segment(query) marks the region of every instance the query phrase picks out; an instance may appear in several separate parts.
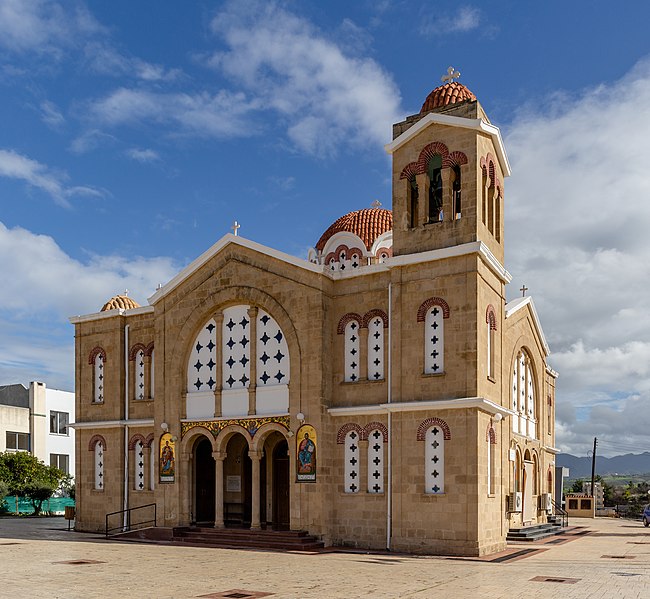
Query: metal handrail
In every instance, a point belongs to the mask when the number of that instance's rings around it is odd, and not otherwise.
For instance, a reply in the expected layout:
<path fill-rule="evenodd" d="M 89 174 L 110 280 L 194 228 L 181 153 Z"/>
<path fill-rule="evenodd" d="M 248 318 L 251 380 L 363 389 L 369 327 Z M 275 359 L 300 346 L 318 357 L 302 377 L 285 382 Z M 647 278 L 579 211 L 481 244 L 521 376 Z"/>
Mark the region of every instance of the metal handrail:
<path fill-rule="evenodd" d="M 569 516 L 568 512 L 559 505 L 551 498 L 551 501 L 553 509 L 553 515 L 561 517 L 562 521 L 562 527 L 568 527 Z"/>
<path fill-rule="evenodd" d="M 132 526 L 131 517 L 131 512 L 142 509 L 153 507 L 154 509 L 153 519 L 143 521 L 134 523 L 133 526 L 139 526 L 147 524 L 153 524 L 153 526 L 157 526 L 157 504 L 154 503 L 134 507 L 105 514 L 105 536 L 108 538 L 110 534 L 115 531 L 126 532 L 130 531 Z M 118 514 L 122 516 L 126 514 L 126 525 L 123 521 L 121 517 L 122 524 L 116 527 L 109 528 L 109 518 Z"/>

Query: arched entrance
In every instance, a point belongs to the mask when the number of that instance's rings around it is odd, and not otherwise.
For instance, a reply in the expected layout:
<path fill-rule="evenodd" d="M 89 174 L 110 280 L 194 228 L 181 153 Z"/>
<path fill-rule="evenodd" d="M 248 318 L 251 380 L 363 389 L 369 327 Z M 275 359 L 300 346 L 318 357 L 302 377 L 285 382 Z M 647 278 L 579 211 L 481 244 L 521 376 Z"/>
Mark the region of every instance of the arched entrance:
<path fill-rule="evenodd" d="M 223 474 L 224 522 L 225 526 L 242 527 L 250 527 L 251 523 L 252 501 L 252 466 L 247 438 L 236 432 L 230 438 L 226 446 L 226 457 L 224 461 Z"/>
<path fill-rule="evenodd" d="M 273 475 L 272 484 L 272 492 L 273 524 L 275 529 L 282 530 L 288 530 L 290 522 L 290 513 L 289 474 L 290 470 L 288 445 L 286 439 L 281 439 L 274 446 L 272 452 L 272 471 Z"/>
<path fill-rule="evenodd" d="M 214 524 L 215 514 L 215 461 L 212 455 L 213 448 L 210 440 L 204 437 L 200 437 L 196 443 L 193 450 L 194 458 L 194 520 L 197 524 L 210 525 Z"/>

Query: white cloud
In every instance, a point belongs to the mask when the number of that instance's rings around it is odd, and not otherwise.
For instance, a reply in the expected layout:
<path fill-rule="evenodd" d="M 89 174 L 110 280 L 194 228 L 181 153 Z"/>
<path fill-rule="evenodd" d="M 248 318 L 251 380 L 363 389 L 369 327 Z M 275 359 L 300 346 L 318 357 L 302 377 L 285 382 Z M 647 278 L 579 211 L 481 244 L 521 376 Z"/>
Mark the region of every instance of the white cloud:
<path fill-rule="evenodd" d="M 46 100 L 40 103 L 42 121 L 53 129 L 58 129 L 65 123 L 65 119 L 55 104 Z"/>
<path fill-rule="evenodd" d="M 226 44 L 228 50 L 212 54 L 208 63 L 226 74 L 262 107 L 276 111 L 285 120 L 289 139 L 301 150 L 311 153 L 335 153 L 341 145 L 383 144 L 390 138 L 392 123 L 399 119 L 400 96 L 392 78 L 372 59 L 345 54 L 340 47 L 306 20 L 287 11 L 274 2 L 257 2 L 251 3 L 228 2 L 212 21 L 212 29 Z M 343 33 L 358 26 L 346 21 L 342 26 Z"/>
<path fill-rule="evenodd" d="M 91 255 L 84 262 L 73 259 L 63 251 L 51 237 L 37 234 L 21 228 L 9 229 L 0 222 L 0 261 L 3 265 L 3 284 L 0 289 L 0 380 L 10 381 L 15 380 L 27 381 L 43 377 L 50 386 L 71 387 L 73 372 L 73 331 L 68 322 L 68 316 L 97 312 L 111 296 L 121 293 L 128 288 L 132 297 L 145 306 L 146 298 L 154 292 L 158 283 L 167 281 L 179 270 L 170 258 L 153 258 Z"/>
<path fill-rule="evenodd" d="M 432 17 L 428 16 L 423 19 L 420 28 L 420 32 L 425 35 L 435 34 L 439 36 L 452 33 L 463 33 L 471 31 L 479 27 L 481 19 L 481 13 L 479 9 L 471 6 L 462 6 L 455 14 Z"/>
<path fill-rule="evenodd" d="M 158 161 L 160 158 L 159 154 L 155 151 L 151 149 L 146 149 L 130 148 L 125 152 L 128 157 L 139 162 L 144 163 L 149 163 Z"/>
<path fill-rule="evenodd" d="M 64 207 L 70 207 L 69 198 L 76 196 L 90 196 L 99 197 L 103 196 L 104 192 L 89 186 L 70 186 L 65 183 L 68 179 L 67 174 L 55 171 L 45 165 L 18 153 L 12 150 L 6 150 L 0 149 L 0 177 L 4 177 L 21 180 L 44 191 L 53 198 L 56 203 Z"/>
<path fill-rule="evenodd" d="M 76 154 L 83 154 L 92 150 L 93 150 L 103 144 L 109 144 L 115 142 L 115 137 L 98 129 L 92 129 L 85 131 L 72 140 L 69 150 Z"/>
<path fill-rule="evenodd" d="M 647 427 L 642 439 L 636 419 L 645 422 L 638 405 L 650 405 L 650 313 L 647 302 L 650 273 L 650 246 L 647 242 L 650 225 L 650 176 L 647 165 L 647 140 L 650 130 L 650 63 L 642 62 L 618 82 L 583 91 L 577 98 L 559 93 L 548 99 L 543 108 L 523 110 L 508 129 L 506 143 L 514 173 L 506 184 L 506 266 L 516 276 L 509 289 L 512 295 L 525 282 L 534 298 L 552 350 L 551 363 L 560 373 L 557 390 L 558 444 L 584 454 L 595 436 L 607 436 L 612 425 L 648 450 Z"/>

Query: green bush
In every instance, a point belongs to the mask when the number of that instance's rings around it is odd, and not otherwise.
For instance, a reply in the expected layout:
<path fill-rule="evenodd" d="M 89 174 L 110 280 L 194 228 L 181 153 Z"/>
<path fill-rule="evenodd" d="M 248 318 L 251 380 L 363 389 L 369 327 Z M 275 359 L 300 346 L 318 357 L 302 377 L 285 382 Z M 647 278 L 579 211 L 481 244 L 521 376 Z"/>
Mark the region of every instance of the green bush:
<path fill-rule="evenodd" d="M 47 481 L 40 481 L 36 480 L 24 486 L 24 494 L 30 501 L 34 509 L 34 516 L 40 515 L 43 502 L 51 498 L 57 488 Z"/>
<path fill-rule="evenodd" d="M 8 507 L 5 498 L 9 493 L 9 484 L 4 481 L 0 479 L 0 513 L 4 513 L 4 512 L 8 511 Z"/>

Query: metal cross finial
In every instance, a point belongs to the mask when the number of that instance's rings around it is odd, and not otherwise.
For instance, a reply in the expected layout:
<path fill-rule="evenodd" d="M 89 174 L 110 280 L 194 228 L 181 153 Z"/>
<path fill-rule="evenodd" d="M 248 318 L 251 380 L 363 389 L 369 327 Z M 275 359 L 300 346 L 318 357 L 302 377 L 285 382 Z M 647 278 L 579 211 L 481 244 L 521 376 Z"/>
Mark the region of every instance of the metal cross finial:
<path fill-rule="evenodd" d="M 449 83 L 453 82 L 454 79 L 458 79 L 461 75 L 459 71 L 455 70 L 453 66 L 449 66 L 447 70 L 447 74 L 441 77 L 442 82 L 445 83 Z"/>
<path fill-rule="evenodd" d="M 376 199 L 372 202 L 371 207 L 374 208 L 378 208 L 382 206 L 381 202 L 378 200 Z"/>
<path fill-rule="evenodd" d="M 522 288 L 520 288 L 520 291 L 522 291 L 522 297 L 525 297 L 526 292 L 529 288 L 524 285 L 526 284 L 522 285 Z"/>
<path fill-rule="evenodd" d="M 128 296 L 129 290 L 127 289 L 126 288 L 123 295 L 125 296 Z"/>
<path fill-rule="evenodd" d="M 235 236 L 238 236 L 238 229 L 239 229 L 241 225 L 236 221 L 234 221 L 234 223 L 232 227 L 230 228 L 232 229 Z"/>

